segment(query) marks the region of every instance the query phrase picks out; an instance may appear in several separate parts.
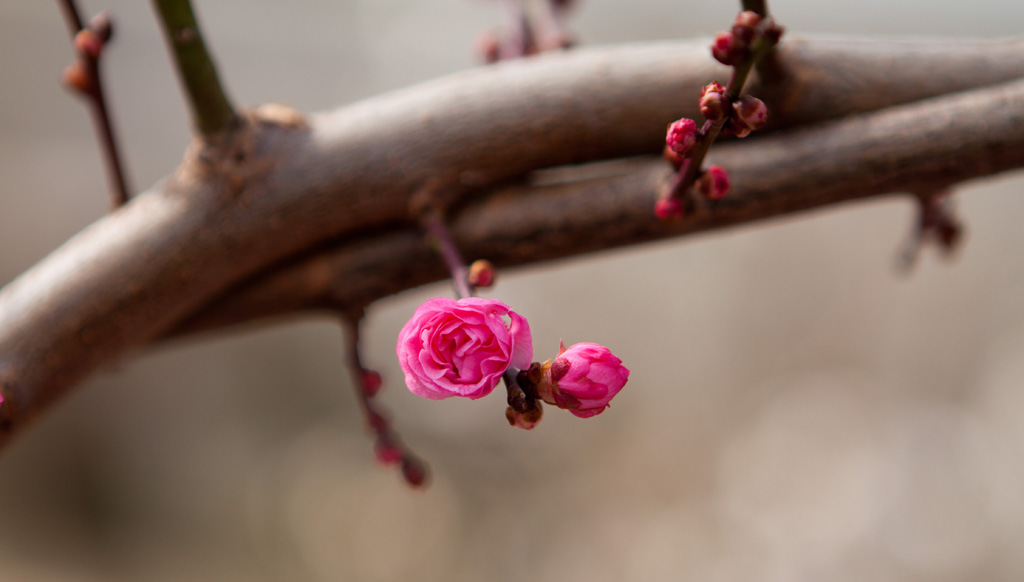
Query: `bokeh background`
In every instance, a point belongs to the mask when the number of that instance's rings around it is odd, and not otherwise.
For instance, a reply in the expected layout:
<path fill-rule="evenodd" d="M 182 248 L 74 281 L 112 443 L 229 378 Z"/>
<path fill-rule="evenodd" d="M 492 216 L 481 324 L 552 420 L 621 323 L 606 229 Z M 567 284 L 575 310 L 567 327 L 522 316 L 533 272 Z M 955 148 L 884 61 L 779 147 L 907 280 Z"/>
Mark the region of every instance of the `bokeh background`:
<path fill-rule="evenodd" d="M 394 355 L 395 334 L 421 300 L 450 292 L 441 284 L 376 303 L 369 312 L 364 355 L 388 380 L 384 400 L 405 440 L 433 466 L 427 491 L 408 490 L 394 471 L 376 465 L 341 359 L 341 334 L 335 321 L 309 318 L 162 346 L 97 375 L 0 455 L 0 581 L 233 580 L 611 581 L 616 580 L 1019 580 L 1024 578 L 1024 233 L 1020 173 L 965 186 L 959 203 L 969 230 L 965 247 L 953 262 L 928 251 L 910 276 L 895 272 L 895 257 L 913 222 L 913 208 L 905 199 L 860 203 L 748 227 L 503 274 L 494 293 L 531 320 L 539 359 L 555 353 L 559 339 L 606 343 L 633 369 L 630 383 L 608 412 L 587 422 L 550 408 L 544 422 L 529 434 L 506 426 L 501 394 L 476 402 L 421 401 L 404 390 Z M 500 20 L 496 3 L 469 0 L 200 0 L 197 7 L 231 93 L 244 104 L 283 100 L 306 112 L 325 109 L 476 65 L 472 50 L 475 34 Z M 105 182 L 86 108 L 58 87 L 59 73 L 72 57 L 56 2 L 7 0 L 0 9 L 0 281 L 7 282 L 106 211 Z M 144 189 L 175 167 L 188 140 L 187 118 L 148 2 L 88 0 L 87 10 L 113 9 L 118 27 L 105 72 L 133 184 Z M 1020 34 L 1024 5 L 1017 0 L 862 2 L 772 0 L 773 11 L 792 32 L 991 37 Z M 709 35 L 728 25 L 738 3 L 713 0 L 585 0 L 572 25 L 583 45 Z"/>

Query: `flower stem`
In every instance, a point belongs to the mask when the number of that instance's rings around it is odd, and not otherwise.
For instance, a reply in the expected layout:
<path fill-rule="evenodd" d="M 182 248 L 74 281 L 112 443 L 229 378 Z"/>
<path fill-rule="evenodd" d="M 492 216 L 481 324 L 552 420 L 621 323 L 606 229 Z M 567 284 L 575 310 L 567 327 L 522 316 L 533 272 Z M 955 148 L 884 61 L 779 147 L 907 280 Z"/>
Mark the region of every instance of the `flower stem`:
<path fill-rule="evenodd" d="M 435 243 L 450 273 L 455 291 L 459 299 L 473 297 L 475 293 L 475 287 L 469 283 L 468 275 L 469 271 L 451 233 L 439 207 L 435 204 L 427 204 L 420 216 L 421 224 L 428 235 Z"/>

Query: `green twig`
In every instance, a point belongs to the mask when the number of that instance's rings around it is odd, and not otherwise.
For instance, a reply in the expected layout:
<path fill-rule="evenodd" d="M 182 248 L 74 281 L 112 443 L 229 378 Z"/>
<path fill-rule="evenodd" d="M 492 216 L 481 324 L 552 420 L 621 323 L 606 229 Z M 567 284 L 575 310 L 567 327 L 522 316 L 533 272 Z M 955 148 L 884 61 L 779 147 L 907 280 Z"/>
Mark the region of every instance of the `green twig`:
<path fill-rule="evenodd" d="M 205 139 L 227 130 L 236 118 L 234 109 L 219 80 L 213 60 L 204 43 L 196 17 L 189 0 L 153 0 L 163 25 L 168 43 L 189 101 L 195 126 Z"/>

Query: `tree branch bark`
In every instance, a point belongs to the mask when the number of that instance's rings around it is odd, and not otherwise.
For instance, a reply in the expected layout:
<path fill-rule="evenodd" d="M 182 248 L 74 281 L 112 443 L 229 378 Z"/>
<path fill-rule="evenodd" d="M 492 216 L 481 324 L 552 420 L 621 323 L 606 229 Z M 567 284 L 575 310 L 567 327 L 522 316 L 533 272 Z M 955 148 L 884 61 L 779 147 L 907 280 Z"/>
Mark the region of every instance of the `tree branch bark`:
<path fill-rule="evenodd" d="M 640 161 L 605 176 L 556 184 L 507 185 L 544 168 L 659 152 L 666 122 L 693 115 L 700 86 L 722 71 L 707 55 L 705 43 L 629 47 L 531 59 L 465 73 L 306 119 L 276 109 L 252 111 L 224 143 L 194 145 L 175 174 L 83 232 L 0 291 L 0 445 L 90 372 L 162 337 L 298 309 L 355 306 L 444 275 L 409 221 L 410 194 L 427 185 L 463 208 L 453 228 L 469 257 L 486 256 L 500 265 L 524 264 L 734 224 L 865 196 L 951 183 L 1024 165 L 1024 86 L 1018 83 L 915 103 L 870 115 L 864 112 L 1024 77 L 1020 41 L 895 43 L 806 40 L 780 46 L 779 58 L 789 75 L 783 85 L 751 89 L 771 104 L 777 131 L 842 117 L 846 120 L 714 148 L 713 157 L 733 174 L 737 193 L 710 213 L 671 227 L 653 220 L 654 185 L 667 174 L 659 162 Z"/>

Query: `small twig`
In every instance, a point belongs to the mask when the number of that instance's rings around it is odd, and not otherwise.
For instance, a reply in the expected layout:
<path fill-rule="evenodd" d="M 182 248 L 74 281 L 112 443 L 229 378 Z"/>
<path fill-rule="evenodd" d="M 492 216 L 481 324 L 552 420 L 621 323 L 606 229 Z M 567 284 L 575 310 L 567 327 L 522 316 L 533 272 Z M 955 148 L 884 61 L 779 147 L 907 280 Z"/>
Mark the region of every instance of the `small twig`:
<path fill-rule="evenodd" d="M 346 337 L 348 351 L 347 364 L 352 376 L 355 389 L 362 411 L 368 425 L 375 433 L 375 453 L 379 461 L 384 464 L 400 464 L 403 476 L 410 485 L 418 487 L 426 483 L 428 469 L 424 462 L 410 452 L 403 444 L 386 416 L 373 399 L 381 386 L 382 380 L 378 373 L 363 366 L 360 354 L 360 324 L 362 317 L 362 312 L 350 315 L 343 320 L 343 330 Z"/>
<path fill-rule="evenodd" d="M 431 239 L 436 245 L 451 275 L 452 282 L 457 295 L 461 299 L 475 296 L 475 289 L 469 280 L 469 270 L 464 261 L 440 209 L 434 202 L 427 202 L 420 214 L 421 225 Z"/>
<path fill-rule="evenodd" d="M 932 240 L 946 256 L 952 255 L 959 247 L 963 234 L 963 225 L 956 215 L 949 187 L 920 192 L 914 194 L 918 215 L 909 238 L 897 258 L 897 267 L 902 272 L 909 272 L 915 264 L 923 245 Z"/>
<path fill-rule="evenodd" d="M 741 0 L 742 9 L 752 11 L 765 18 L 768 14 L 766 3 L 766 0 Z"/>
<path fill-rule="evenodd" d="M 715 112 L 705 113 L 707 119 L 697 133 L 695 141 L 681 162 L 676 173 L 663 193 L 659 204 L 672 201 L 680 205 L 703 172 L 703 162 L 710 148 L 727 124 L 736 123 L 740 110 L 736 106 L 751 71 L 777 44 L 782 31 L 769 16 L 762 16 L 767 12 L 766 2 L 750 2 L 760 11 L 757 16 L 750 16 L 750 12 L 740 12 L 731 32 L 723 33 L 716 39 L 712 52 L 718 60 L 733 67 L 730 79 L 725 89 L 719 87 L 712 95 L 717 96 L 721 91 L 720 104 Z M 725 39 L 726 48 L 720 50 L 719 39 Z M 672 212 L 665 210 L 665 217 L 672 216 Z M 736 133 L 741 137 L 750 131 L 751 127 L 744 133 Z M 702 112 L 704 105 L 704 94 L 702 94 Z M 763 108 L 763 103 L 754 99 Z M 744 2 L 745 9 L 749 3 Z"/>
<path fill-rule="evenodd" d="M 84 28 L 84 24 L 82 20 L 74 0 L 59 0 L 59 4 L 61 8 L 68 26 L 70 35 L 73 41 L 75 35 Z"/>
<path fill-rule="evenodd" d="M 127 202 L 130 190 L 127 184 L 124 168 L 115 136 L 112 119 L 109 112 L 99 68 L 99 61 L 105 43 L 109 41 L 110 31 L 109 17 L 101 15 L 97 18 L 100 26 L 95 22 L 87 29 L 84 24 L 74 0 L 59 0 L 78 59 L 65 74 L 65 81 L 89 100 L 91 112 L 104 159 L 111 190 L 111 208 L 115 209 Z M 98 40 L 92 52 L 83 49 L 78 41 L 81 34 L 86 31 L 93 36 L 93 40 Z M 103 27 L 102 31 L 94 29 Z"/>
<path fill-rule="evenodd" d="M 170 48 L 191 109 L 194 125 L 202 137 L 209 138 L 228 130 L 236 120 L 235 111 L 218 77 L 214 62 L 205 44 L 194 12 L 189 0 L 154 0 Z"/>

